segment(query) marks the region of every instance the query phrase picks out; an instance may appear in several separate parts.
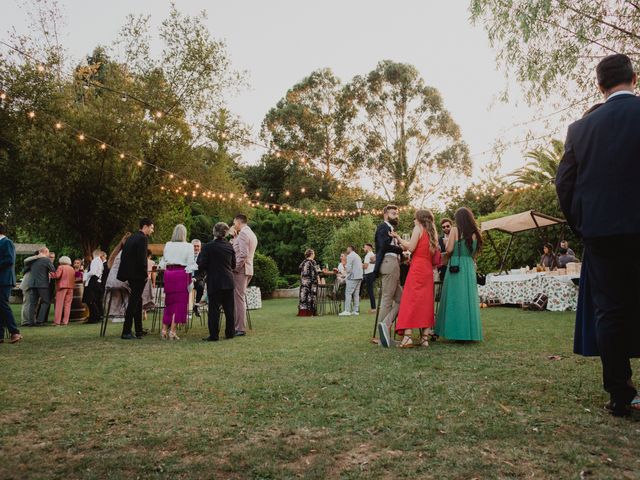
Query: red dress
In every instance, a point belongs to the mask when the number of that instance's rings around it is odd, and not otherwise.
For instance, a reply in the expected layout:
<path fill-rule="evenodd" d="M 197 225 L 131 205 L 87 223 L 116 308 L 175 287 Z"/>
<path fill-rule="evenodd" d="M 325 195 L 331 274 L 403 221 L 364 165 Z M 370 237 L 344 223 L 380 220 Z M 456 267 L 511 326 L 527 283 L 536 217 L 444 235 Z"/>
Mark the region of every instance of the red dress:
<path fill-rule="evenodd" d="M 435 323 L 434 312 L 434 286 L 433 267 L 441 262 L 437 257 L 441 254 L 437 248 L 432 259 L 428 232 L 424 231 L 411 257 L 410 269 L 404 286 L 396 326 L 396 331 L 399 335 L 403 334 L 405 329 L 416 329 L 433 328 Z"/>

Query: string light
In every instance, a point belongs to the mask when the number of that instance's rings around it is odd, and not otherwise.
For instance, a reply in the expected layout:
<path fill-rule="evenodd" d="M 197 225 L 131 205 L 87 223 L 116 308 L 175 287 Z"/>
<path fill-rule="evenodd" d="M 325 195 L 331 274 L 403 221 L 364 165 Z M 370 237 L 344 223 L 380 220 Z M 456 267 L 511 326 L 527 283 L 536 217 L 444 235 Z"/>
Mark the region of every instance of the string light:
<path fill-rule="evenodd" d="M 143 164 L 144 163 L 140 160 L 139 161 L 138 159 L 137 164 L 140 168 Z"/>
<path fill-rule="evenodd" d="M 102 150 L 106 150 L 107 146 L 105 143 L 103 143 L 100 145 L 100 149 Z"/>
<path fill-rule="evenodd" d="M 2 92 L 0 94 L 0 100 L 5 100 L 7 98 L 6 93 Z"/>
<path fill-rule="evenodd" d="M 81 141 L 84 141 L 85 139 L 85 135 L 82 133 L 78 135 L 78 139 Z"/>
<path fill-rule="evenodd" d="M 58 130 L 62 129 L 62 124 L 61 122 L 57 122 L 55 125 L 55 128 Z"/>
<path fill-rule="evenodd" d="M 30 111 L 29 113 L 28 111 L 28 117 L 31 119 L 35 118 L 36 114 L 34 111 Z"/>
<path fill-rule="evenodd" d="M 156 118 L 160 119 L 161 117 L 162 119 L 163 113 L 161 111 L 157 111 L 155 114 Z"/>
<path fill-rule="evenodd" d="M 45 67 L 43 65 L 39 64 L 37 67 L 37 71 L 41 73 L 43 73 L 45 71 Z"/>
<path fill-rule="evenodd" d="M 119 157 L 121 160 L 125 158 L 125 154 L 124 153 L 121 153 L 120 152 Z"/>

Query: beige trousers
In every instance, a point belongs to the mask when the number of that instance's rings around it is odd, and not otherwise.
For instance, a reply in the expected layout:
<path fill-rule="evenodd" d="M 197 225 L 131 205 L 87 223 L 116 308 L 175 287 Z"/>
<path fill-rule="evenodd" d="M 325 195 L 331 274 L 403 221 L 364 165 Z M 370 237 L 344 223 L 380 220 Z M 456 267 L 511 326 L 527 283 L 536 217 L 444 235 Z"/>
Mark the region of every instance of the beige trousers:
<path fill-rule="evenodd" d="M 240 331 L 245 332 L 247 327 L 246 323 L 246 293 L 247 287 L 252 277 L 253 276 L 242 273 L 233 272 L 234 280 L 234 301 L 235 323 L 235 331 Z"/>
<path fill-rule="evenodd" d="M 389 329 L 398 314 L 402 293 L 402 288 L 400 285 L 400 267 L 399 260 L 395 257 L 385 256 L 380 267 L 381 287 L 381 300 L 379 308 L 378 321 L 383 322 Z"/>

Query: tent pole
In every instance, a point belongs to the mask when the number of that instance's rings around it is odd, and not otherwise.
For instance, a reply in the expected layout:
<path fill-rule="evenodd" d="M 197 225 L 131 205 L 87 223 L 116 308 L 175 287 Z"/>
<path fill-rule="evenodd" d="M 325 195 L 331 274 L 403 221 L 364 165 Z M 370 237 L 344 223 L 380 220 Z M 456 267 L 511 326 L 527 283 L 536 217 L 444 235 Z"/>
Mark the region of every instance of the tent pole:
<path fill-rule="evenodd" d="M 502 259 L 499 272 L 500 272 L 504 271 L 506 274 L 505 266 L 508 254 L 514 238 L 515 236 L 516 235 L 512 234 L 508 245 L 504 255 Z"/>

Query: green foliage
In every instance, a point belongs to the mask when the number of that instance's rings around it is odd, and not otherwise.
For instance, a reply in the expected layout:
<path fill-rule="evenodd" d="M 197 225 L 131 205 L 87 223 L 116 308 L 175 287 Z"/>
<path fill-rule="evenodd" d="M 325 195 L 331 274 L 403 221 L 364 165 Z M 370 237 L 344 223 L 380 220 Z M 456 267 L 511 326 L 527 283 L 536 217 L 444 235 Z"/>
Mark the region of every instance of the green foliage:
<path fill-rule="evenodd" d="M 546 185 L 554 183 L 559 165 L 564 152 L 564 142 L 552 138 L 550 147 L 546 148 L 539 148 L 528 152 L 524 155 L 529 161 L 525 166 L 512 172 L 509 176 L 513 178 L 515 184 L 530 186 Z"/>
<path fill-rule="evenodd" d="M 254 259 L 254 273 L 250 285 L 260 287 L 262 298 L 268 298 L 277 287 L 279 278 L 279 271 L 276 262 L 269 256 L 256 252 Z"/>
<path fill-rule="evenodd" d="M 335 266 L 339 261 L 340 254 L 344 252 L 349 245 L 354 245 L 358 253 L 362 254 L 362 248 L 365 243 L 373 243 L 375 233 L 376 225 L 373 218 L 369 216 L 365 216 L 360 218 L 348 221 L 342 226 L 336 230 L 331 240 L 324 249 L 321 256 L 323 264 L 327 264 L 331 267 Z"/>
<path fill-rule="evenodd" d="M 640 8 L 636 2 L 629 1 L 557 0 L 515 0 L 511 1 L 473 0 L 469 3 L 473 21 L 484 25 L 491 42 L 498 50 L 497 60 L 523 84 L 530 100 L 541 103 L 547 101 L 550 93 L 562 94 L 569 93 L 574 97 L 576 87 L 587 96 L 581 103 L 584 110 L 594 99 L 594 66 L 599 58 L 614 53 L 628 53 L 640 51 Z"/>
<path fill-rule="evenodd" d="M 26 37 L 19 40 L 24 49 L 35 57 L 47 59 L 44 72 L 37 71 L 34 64 L 21 57 L 6 56 L 0 59 L 0 84 L 8 96 L 0 109 L 0 187 L 12 195 L 2 195 L 0 206 L 4 219 L 34 238 L 46 238 L 48 243 L 80 248 L 86 255 L 97 247 L 107 248 L 123 231 L 133 229 L 141 216 L 153 217 L 159 226 L 155 240 L 166 238 L 176 222 L 189 224 L 187 206 L 195 190 L 239 191 L 238 184 L 230 177 L 234 158 L 224 140 L 242 128 L 221 109 L 225 92 L 242 84 L 242 77 L 231 70 L 224 43 L 211 38 L 202 15 L 192 17 L 183 15 L 172 5 L 169 17 L 158 30 L 165 47 L 158 58 L 150 58 L 148 18 L 129 17 L 120 38 L 125 58 L 119 62 L 106 48 L 98 47 L 68 75 L 60 73 L 65 70 L 58 47 L 38 47 L 38 39 Z M 47 39 L 55 29 L 55 5 L 52 11 L 43 10 L 42 28 Z M 192 178 L 202 178 L 201 184 L 172 181 L 162 170 Z M 216 147 L 192 147 L 195 141 L 210 138 Z M 197 117 L 198 128 L 192 129 L 187 121 Z M 96 138 L 113 147 L 99 148 Z M 153 114 L 156 110 L 170 114 L 157 118 Z M 198 228 L 206 228 L 207 222 L 199 218 Z M 30 110 L 37 112 L 33 120 L 26 116 Z M 79 141 L 78 132 L 85 133 L 85 141 Z M 52 126 L 58 121 L 63 122 L 60 130 Z M 173 189 L 184 188 L 178 196 Z M 139 166 L 134 158 L 143 159 Z M 214 178 L 215 184 L 205 181 Z"/>
<path fill-rule="evenodd" d="M 341 82 L 330 69 L 321 69 L 313 72 L 299 83 L 293 86 L 279 102 L 267 114 L 263 122 L 262 135 L 276 146 L 284 158 L 297 162 L 309 162 L 323 174 L 325 178 L 332 178 L 339 172 L 349 172 L 348 150 L 349 146 L 349 138 L 342 122 L 343 118 L 340 107 Z"/>

